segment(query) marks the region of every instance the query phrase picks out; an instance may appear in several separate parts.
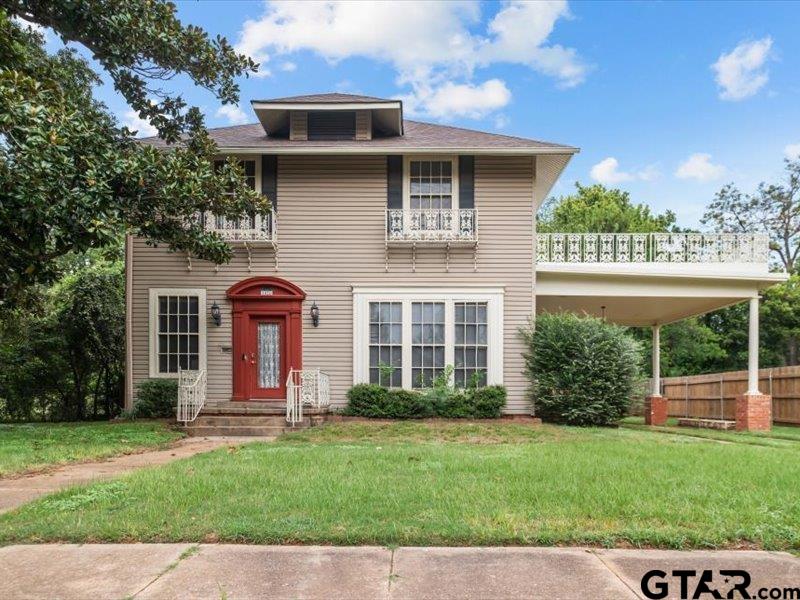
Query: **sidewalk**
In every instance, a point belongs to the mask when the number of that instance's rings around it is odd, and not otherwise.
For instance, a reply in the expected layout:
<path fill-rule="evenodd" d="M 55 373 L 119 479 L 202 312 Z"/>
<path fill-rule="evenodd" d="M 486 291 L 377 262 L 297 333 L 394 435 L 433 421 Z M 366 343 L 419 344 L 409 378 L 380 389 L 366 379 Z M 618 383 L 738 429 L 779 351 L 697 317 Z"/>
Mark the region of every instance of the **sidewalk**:
<path fill-rule="evenodd" d="M 608 550 L 577 548 L 417 548 L 265 546 L 168 544 L 134 544 L 124 545 L 23 545 L 0 548 L 0 598 L 224 598 L 230 600 L 238 598 L 469 599 L 487 598 L 608 599 L 645 598 L 641 588 L 642 575 L 655 568 L 670 573 L 675 569 L 712 570 L 713 580 L 709 585 L 725 596 L 733 584 L 725 582 L 719 569 L 743 569 L 753 578 L 748 590 L 754 596 L 759 588 L 800 587 L 800 560 L 786 553 L 746 551 L 710 551 Z M 676 577 L 667 577 L 670 598 L 680 597 L 680 583 Z M 693 593 L 700 577 L 689 578 L 689 598 Z M 652 586 L 665 580 L 655 579 Z"/>
<path fill-rule="evenodd" d="M 42 473 L 14 477 L 0 478 L 0 514 L 18 507 L 39 497 L 72 486 L 115 477 L 140 468 L 160 465 L 225 446 L 232 446 L 251 441 L 269 441 L 275 438 L 264 438 L 189 437 L 181 440 L 163 450 L 152 450 L 110 458 L 102 461 L 67 464 Z"/>

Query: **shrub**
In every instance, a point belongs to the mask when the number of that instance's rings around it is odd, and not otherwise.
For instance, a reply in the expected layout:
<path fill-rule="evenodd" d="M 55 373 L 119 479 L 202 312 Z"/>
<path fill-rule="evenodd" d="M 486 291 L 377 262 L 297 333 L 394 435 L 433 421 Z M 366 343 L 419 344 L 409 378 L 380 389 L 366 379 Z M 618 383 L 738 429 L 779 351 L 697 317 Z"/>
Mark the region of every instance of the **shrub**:
<path fill-rule="evenodd" d="M 531 400 L 535 405 L 535 413 L 544 420 L 581 426 L 614 424 L 628 412 L 638 374 L 640 357 L 638 344 L 623 328 L 592 317 L 580 317 L 570 314 L 543 314 L 520 332 L 528 348 L 524 354 L 527 375 L 531 384 Z"/>
<path fill-rule="evenodd" d="M 135 417 L 142 418 L 161 418 L 174 416 L 177 404 L 178 384 L 177 380 L 171 379 L 150 379 L 143 382 L 139 385 L 137 397 L 133 412 Z"/>
<path fill-rule="evenodd" d="M 501 386 L 493 386 L 482 388 L 469 388 L 465 390 L 458 390 L 449 385 L 449 371 L 447 370 L 434 382 L 432 387 L 419 392 L 399 389 L 389 389 L 373 384 L 358 384 L 348 391 L 348 405 L 342 414 L 375 418 L 409 419 L 435 417 L 454 418 L 498 418 L 506 400 L 506 389 Z"/>

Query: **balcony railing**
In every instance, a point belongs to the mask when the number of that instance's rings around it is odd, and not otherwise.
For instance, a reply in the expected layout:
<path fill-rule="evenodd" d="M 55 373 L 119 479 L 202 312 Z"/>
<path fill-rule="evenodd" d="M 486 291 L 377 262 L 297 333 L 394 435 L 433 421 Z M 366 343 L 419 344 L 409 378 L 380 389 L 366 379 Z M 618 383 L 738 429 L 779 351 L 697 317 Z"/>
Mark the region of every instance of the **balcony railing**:
<path fill-rule="evenodd" d="M 744 263 L 767 264 L 769 251 L 768 237 L 760 234 L 641 233 L 543 233 L 537 235 L 537 259 L 539 263 Z"/>
<path fill-rule="evenodd" d="M 386 242 L 477 242 L 478 238 L 477 209 L 387 209 Z"/>
<path fill-rule="evenodd" d="M 206 215 L 204 219 L 206 231 L 216 232 L 224 239 L 230 242 L 263 242 L 274 243 L 277 239 L 277 221 L 275 212 L 265 214 L 258 214 L 237 219 L 228 219 L 224 216 Z"/>

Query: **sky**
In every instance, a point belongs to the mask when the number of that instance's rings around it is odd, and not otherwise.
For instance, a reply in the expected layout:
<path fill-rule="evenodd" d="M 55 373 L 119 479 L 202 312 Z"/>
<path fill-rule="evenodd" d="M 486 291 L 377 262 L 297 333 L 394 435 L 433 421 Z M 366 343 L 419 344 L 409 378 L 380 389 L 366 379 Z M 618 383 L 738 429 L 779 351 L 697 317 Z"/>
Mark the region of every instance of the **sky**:
<path fill-rule="evenodd" d="M 261 64 L 258 74 L 241 80 L 241 105 L 221 107 L 212 94 L 195 87 L 185 78 L 174 79 L 172 89 L 203 110 L 209 128 L 256 121 L 248 100 L 333 91 L 402 99 L 407 118 L 568 144 L 581 148 L 552 191 L 555 196 L 572 192 L 575 181 L 587 184 L 598 182 L 629 191 L 634 201 L 648 204 L 656 211 L 673 210 L 683 227 L 698 227 L 705 207 L 723 185 L 731 181 L 744 191 L 753 191 L 760 181 L 780 181 L 785 157 L 800 155 L 800 45 L 800 3 L 784 2 L 570 2 L 305 2 L 209 1 L 177 2 L 179 19 L 224 37 Z M 104 84 L 96 93 L 123 122 L 139 128 L 141 136 L 150 132 L 111 87 Z"/>

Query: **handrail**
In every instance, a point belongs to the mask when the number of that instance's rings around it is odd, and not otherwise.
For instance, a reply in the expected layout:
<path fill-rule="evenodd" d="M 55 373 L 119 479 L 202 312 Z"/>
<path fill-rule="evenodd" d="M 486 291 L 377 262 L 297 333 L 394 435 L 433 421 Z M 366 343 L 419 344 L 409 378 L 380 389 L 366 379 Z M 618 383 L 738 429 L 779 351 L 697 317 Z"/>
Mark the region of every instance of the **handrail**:
<path fill-rule="evenodd" d="M 538 233 L 537 238 L 537 261 L 541 263 L 758 263 L 768 264 L 769 248 L 768 236 L 761 234 L 699 233 Z"/>
<path fill-rule="evenodd" d="M 277 239 L 277 216 L 274 210 L 265 214 L 257 214 L 250 216 L 244 216 L 238 219 L 228 219 L 223 216 L 216 216 L 207 212 L 204 217 L 205 230 L 209 232 L 215 232 L 228 242 L 270 242 L 275 243 Z"/>
<path fill-rule="evenodd" d="M 195 420 L 202 409 L 206 399 L 206 370 L 192 371 L 179 369 L 178 388 L 178 400 L 176 414 L 177 421 L 185 423 L 191 422 Z"/>
<path fill-rule="evenodd" d="M 303 421 L 303 405 L 309 405 L 315 408 L 327 407 L 330 403 L 330 392 L 329 377 L 319 369 L 303 370 L 290 369 L 286 386 L 287 391 L 286 414 L 286 421 L 292 425 Z"/>
<path fill-rule="evenodd" d="M 478 242 L 478 217 L 476 208 L 469 209 L 386 209 L 386 242 L 392 242 Z"/>

